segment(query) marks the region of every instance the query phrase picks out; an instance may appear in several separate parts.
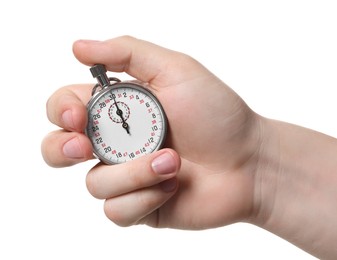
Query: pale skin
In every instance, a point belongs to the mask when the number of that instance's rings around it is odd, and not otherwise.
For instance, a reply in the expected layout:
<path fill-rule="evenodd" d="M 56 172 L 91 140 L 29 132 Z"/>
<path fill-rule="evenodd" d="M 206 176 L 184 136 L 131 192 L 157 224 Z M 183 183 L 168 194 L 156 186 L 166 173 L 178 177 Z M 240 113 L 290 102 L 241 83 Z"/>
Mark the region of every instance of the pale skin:
<path fill-rule="evenodd" d="M 99 163 L 87 174 L 87 188 L 94 197 L 105 200 L 104 209 L 106 216 L 115 223 L 121 226 L 144 224 L 154 227 L 165 227 L 181 229 L 204 229 L 223 226 L 237 222 L 248 222 L 270 231 L 317 257 L 324 259 L 337 259 L 337 221 L 337 139 L 299 126 L 266 118 L 256 113 L 229 87 L 194 59 L 184 54 L 169 50 L 145 41 L 125 36 L 105 41 L 95 41 L 81 40 L 74 43 L 73 50 L 75 57 L 85 65 L 104 64 L 110 72 L 125 72 L 137 79 L 150 84 L 151 88 L 162 104 L 169 120 L 169 135 L 164 149 L 130 162 L 112 166 Z M 47 114 L 50 121 L 62 129 L 48 134 L 42 142 L 42 154 L 46 162 L 52 167 L 65 167 L 93 159 L 90 141 L 83 133 L 87 121 L 86 107 L 93 84 L 79 84 L 60 88 L 47 101 Z M 189 111 L 189 117 L 181 111 Z"/>

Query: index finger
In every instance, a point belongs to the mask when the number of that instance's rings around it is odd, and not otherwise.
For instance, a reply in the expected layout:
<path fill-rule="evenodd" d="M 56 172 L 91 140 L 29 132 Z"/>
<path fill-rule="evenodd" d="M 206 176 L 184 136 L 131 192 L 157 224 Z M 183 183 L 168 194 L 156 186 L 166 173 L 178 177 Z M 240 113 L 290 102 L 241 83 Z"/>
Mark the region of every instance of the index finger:
<path fill-rule="evenodd" d="M 200 74 L 200 71 L 205 69 L 202 65 L 189 56 L 157 45 L 146 41 L 127 36 L 123 36 L 105 41 L 80 40 L 73 43 L 73 51 L 76 58 L 81 62 L 87 65 L 91 66 L 95 64 L 104 64 L 108 70 L 116 72 L 125 72 L 141 81 L 149 83 L 153 85 L 164 85 L 173 84 L 179 82 L 183 79 L 189 78 Z"/>

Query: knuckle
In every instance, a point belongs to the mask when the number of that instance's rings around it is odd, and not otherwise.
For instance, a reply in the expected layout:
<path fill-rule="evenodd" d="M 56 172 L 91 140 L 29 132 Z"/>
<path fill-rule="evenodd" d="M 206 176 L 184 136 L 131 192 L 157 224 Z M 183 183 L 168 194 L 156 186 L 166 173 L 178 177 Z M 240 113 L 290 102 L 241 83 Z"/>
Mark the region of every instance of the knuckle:
<path fill-rule="evenodd" d="M 104 199 L 103 194 L 101 194 L 100 189 L 99 180 L 99 175 L 95 174 L 91 171 L 87 174 L 86 179 L 86 185 L 89 192 L 92 196 L 98 199 Z"/>
<path fill-rule="evenodd" d="M 53 149 L 56 137 L 55 138 L 55 133 L 52 132 L 45 136 L 41 143 L 41 153 L 43 158 L 47 165 L 51 166 L 52 167 L 60 167 L 59 156 L 55 156 L 55 154 L 54 149 Z"/>
<path fill-rule="evenodd" d="M 146 211 L 148 211 L 152 209 L 157 207 L 159 202 L 161 202 L 161 200 L 160 196 L 157 195 L 159 194 L 153 194 L 152 192 L 148 191 L 143 191 L 142 193 L 141 191 L 137 197 L 137 205 L 141 205 L 139 206 Z"/>
<path fill-rule="evenodd" d="M 110 201 L 112 200 L 106 200 L 104 204 L 104 212 L 108 219 L 109 219 L 114 223 L 119 226 L 124 227 L 132 226 L 133 222 L 129 221 L 127 217 L 125 216 L 125 212 L 123 215 L 123 211 L 120 210 L 120 208 L 112 206 L 115 204 Z"/>
<path fill-rule="evenodd" d="M 144 174 L 146 174 L 147 170 L 144 166 L 132 163 L 129 163 L 129 164 L 126 170 L 126 174 L 128 178 L 130 183 L 133 187 L 138 188 L 144 187 L 145 184 L 146 186 L 146 179 L 148 178 L 145 178 Z M 141 172 L 145 170 L 145 173 Z"/>

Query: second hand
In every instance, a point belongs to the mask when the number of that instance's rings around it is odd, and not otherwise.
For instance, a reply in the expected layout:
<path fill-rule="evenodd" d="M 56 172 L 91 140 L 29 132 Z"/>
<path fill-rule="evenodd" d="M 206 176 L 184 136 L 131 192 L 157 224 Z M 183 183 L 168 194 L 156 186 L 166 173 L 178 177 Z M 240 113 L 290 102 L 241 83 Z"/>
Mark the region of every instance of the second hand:
<path fill-rule="evenodd" d="M 129 126 L 125 121 L 123 117 L 123 111 L 119 108 L 115 99 L 114 98 L 114 103 L 116 107 L 117 110 L 116 113 L 121 119 L 122 121 L 122 126 L 126 131 L 129 135 L 130 134 L 129 127 Z"/>

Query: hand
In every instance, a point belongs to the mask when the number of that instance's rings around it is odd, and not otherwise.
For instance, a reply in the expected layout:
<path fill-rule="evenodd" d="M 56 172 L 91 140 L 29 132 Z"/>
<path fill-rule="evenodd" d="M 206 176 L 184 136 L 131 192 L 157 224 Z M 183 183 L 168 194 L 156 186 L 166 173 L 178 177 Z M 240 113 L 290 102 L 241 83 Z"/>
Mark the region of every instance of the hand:
<path fill-rule="evenodd" d="M 90 193 L 97 198 L 105 199 L 105 213 L 113 222 L 123 226 L 141 223 L 156 227 L 168 227 L 186 229 L 201 229 L 220 226 L 239 221 L 249 219 L 253 211 L 254 173 L 257 163 L 260 144 L 259 131 L 259 117 L 242 100 L 239 96 L 198 62 L 187 55 L 169 50 L 144 41 L 128 37 L 122 37 L 102 42 L 92 41 L 78 41 L 74 43 L 73 50 L 77 59 L 86 65 L 105 64 L 108 70 L 116 72 L 125 72 L 137 79 L 148 83 L 164 107 L 169 121 L 169 132 L 165 149 L 124 164 L 109 166 L 100 163 L 87 174 L 87 186 Z M 92 158 L 92 148 L 89 140 L 83 133 L 87 120 L 85 107 L 90 97 L 92 85 L 72 85 L 60 89 L 51 96 L 47 103 L 47 114 L 50 121 L 63 128 L 46 136 L 42 144 L 42 154 L 49 165 L 56 167 L 69 166 Z"/>
<path fill-rule="evenodd" d="M 105 214 L 115 223 L 122 226 L 142 223 L 155 227 L 167 227 L 185 229 L 202 229 L 221 226 L 239 221 L 247 221 L 272 232 L 322 259 L 337 259 L 335 243 L 337 236 L 335 231 L 337 211 L 335 205 L 337 194 L 336 185 L 337 179 L 336 168 L 337 139 L 302 127 L 264 118 L 254 113 L 232 90 L 200 64 L 189 56 L 129 37 L 122 37 L 102 42 L 92 41 L 77 41 L 72 48 L 78 60 L 87 65 L 105 64 L 110 71 L 127 73 L 137 79 L 147 83 L 163 105 L 169 121 L 169 132 L 165 148 L 156 152 L 126 163 L 112 166 L 98 164 L 87 174 L 87 186 L 90 193 L 97 198 L 105 199 Z M 49 165 L 56 167 L 70 166 L 93 158 L 91 144 L 88 138 L 83 134 L 87 121 L 86 107 L 93 85 L 73 85 L 58 89 L 47 102 L 47 113 L 49 120 L 62 128 L 46 136 L 42 143 L 42 154 Z"/>

